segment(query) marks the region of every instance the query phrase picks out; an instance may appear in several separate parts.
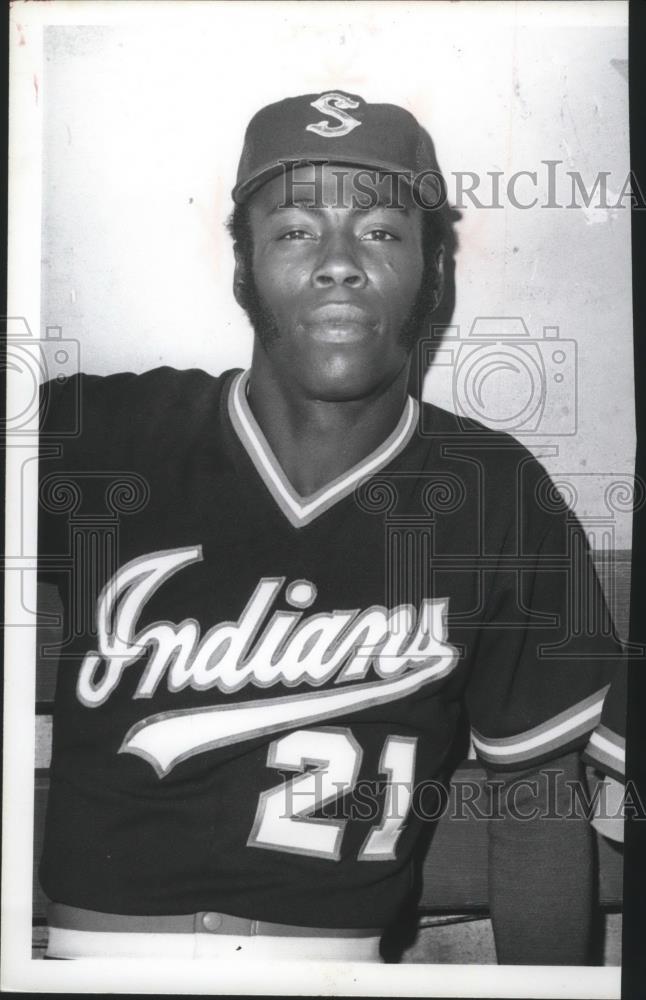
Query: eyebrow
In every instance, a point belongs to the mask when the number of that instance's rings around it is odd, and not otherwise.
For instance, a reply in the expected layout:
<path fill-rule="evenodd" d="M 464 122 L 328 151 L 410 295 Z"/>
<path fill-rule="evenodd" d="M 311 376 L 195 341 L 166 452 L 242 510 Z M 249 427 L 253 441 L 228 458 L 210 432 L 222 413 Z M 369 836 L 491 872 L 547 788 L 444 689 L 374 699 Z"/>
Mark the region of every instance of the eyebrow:
<path fill-rule="evenodd" d="M 344 206 L 314 204 L 307 199 L 297 199 L 292 199 L 289 204 L 278 204 L 271 209 L 268 214 L 270 216 L 291 208 L 295 208 L 316 214 L 322 214 L 327 208 L 344 207 Z M 350 207 L 351 214 L 355 215 L 364 212 L 374 211 L 380 209 L 394 209 L 407 216 L 410 215 L 408 206 L 401 204 L 391 204 L 389 199 L 383 197 L 379 197 L 375 204 L 365 205 L 366 206 L 358 205 Z"/>

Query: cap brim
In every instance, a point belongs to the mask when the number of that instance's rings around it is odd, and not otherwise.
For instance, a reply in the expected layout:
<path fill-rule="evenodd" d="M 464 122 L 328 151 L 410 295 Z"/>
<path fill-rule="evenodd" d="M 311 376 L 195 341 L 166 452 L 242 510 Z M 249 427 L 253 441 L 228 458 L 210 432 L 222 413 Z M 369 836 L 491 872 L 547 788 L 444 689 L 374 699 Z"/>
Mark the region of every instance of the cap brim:
<path fill-rule="evenodd" d="M 232 191 L 232 197 L 235 203 L 242 204 L 257 190 L 270 180 L 284 172 L 290 171 L 301 166 L 337 164 L 355 168 L 362 168 L 372 170 L 386 174 L 397 174 L 405 176 L 411 172 L 387 160 L 336 156 L 331 158 L 321 158 L 311 157 L 296 159 L 286 159 L 268 164 L 257 171 L 253 175 L 234 187 Z"/>

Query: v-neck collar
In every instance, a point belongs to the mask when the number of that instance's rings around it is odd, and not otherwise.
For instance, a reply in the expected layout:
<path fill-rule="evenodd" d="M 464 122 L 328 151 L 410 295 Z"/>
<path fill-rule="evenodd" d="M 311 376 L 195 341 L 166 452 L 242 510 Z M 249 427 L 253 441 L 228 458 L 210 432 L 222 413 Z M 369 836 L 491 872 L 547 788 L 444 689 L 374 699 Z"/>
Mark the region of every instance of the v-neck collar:
<path fill-rule="evenodd" d="M 311 495 L 304 497 L 297 492 L 287 478 L 251 410 L 246 395 L 249 371 L 244 371 L 235 376 L 230 386 L 228 400 L 228 410 L 233 427 L 265 485 L 281 510 L 294 527 L 300 528 L 305 526 L 355 490 L 360 483 L 385 466 L 406 447 L 417 426 L 419 406 L 416 400 L 409 395 L 401 417 L 395 429 L 384 442 L 362 460 L 340 476 Z"/>

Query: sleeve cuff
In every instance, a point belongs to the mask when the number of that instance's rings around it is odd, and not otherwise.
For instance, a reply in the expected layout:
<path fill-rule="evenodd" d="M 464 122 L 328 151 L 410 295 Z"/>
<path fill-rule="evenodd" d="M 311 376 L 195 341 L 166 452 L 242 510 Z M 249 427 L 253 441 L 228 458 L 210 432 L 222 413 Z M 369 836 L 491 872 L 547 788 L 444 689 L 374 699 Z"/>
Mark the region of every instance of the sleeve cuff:
<path fill-rule="evenodd" d="M 598 725 L 592 733 L 583 754 L 583 760 L 622 783 L 625 781 L 625 739 L 603 725 Z"/>
<path fill-rule="evenodd" d="M 598 726 L 608 685 L 597 692 L 543 723 L 511 737 L 499 738 L 489 738 L 472 729 L 473 744 L 479 758 L 489 767 L 504 769 L 517 766 L 524 767 L 556 755 L 574 745 L 583 743 L 586 736 Z"/>

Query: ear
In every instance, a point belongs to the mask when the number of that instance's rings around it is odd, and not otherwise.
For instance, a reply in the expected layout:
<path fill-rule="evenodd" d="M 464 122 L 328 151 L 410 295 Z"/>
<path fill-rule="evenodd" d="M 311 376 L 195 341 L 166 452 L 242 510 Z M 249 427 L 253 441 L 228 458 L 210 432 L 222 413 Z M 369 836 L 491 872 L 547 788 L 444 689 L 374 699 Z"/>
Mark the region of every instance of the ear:
<path fill-rule="evenodd" d="M 244 309 L 246 308 L 246 285 L 247 271 L 246 266 L 237 244 L 234 247 L 235 265 L 233 283 L 233 290 L 234 296 L 238 304 Z"/>

